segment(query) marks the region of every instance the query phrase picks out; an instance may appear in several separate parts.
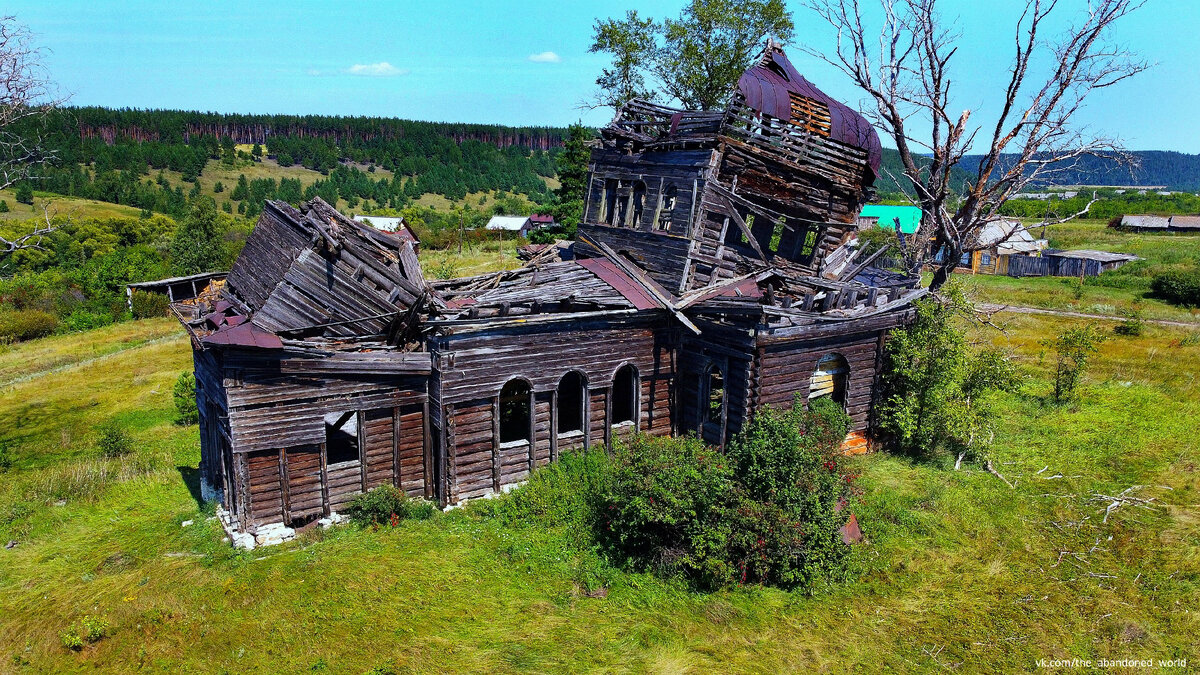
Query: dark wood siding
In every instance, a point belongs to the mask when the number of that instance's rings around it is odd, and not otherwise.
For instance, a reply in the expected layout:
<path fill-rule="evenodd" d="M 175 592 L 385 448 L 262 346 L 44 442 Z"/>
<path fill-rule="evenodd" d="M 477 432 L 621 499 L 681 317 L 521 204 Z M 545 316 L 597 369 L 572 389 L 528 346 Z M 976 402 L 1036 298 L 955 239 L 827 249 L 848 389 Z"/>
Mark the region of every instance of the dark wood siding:
<path fill-rule="evenodd" d="M 774 344 L 760 349 L 758 380 L 755 401 L 756 405 L 770 405 L 780 408 L 791 408 L 794 395 L 798 394 L 807 402 L 811 377 L 819 360 L 830 353 L 841 354 L 849 365 L 846 396 L 846 408 L 853 421 L 852 431 L 862 431 L 868 427 L 870 407 L 874 392 L 877 358 L 880 335 L 876 333 L 862 335 Z"/>

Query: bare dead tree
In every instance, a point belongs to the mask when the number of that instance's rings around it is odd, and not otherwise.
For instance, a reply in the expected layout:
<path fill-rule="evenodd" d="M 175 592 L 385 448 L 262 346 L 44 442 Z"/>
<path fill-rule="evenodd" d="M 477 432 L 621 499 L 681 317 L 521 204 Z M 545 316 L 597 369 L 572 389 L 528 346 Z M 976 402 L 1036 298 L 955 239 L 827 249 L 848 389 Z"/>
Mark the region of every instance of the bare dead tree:
<path fill-rule="evenodd" d="M 34 44 L 32 33 L 12 15 L 0 17 L 0 189 L 7 188 L 20 181 L 38 177 L 35 170 L 52 159 L 52 154 L 45 149 L 36 130 L 35 120 L 48 114 L 65 100 L 56 95 L 41 62 L 42 50 Z M 30 233 L 9 237 L 0 236 L 0 257 L 5 257 L 19 249 L 36 247 L 44 236 L 55 229 L 48 213 L 45 222 L 37 222 Z"/>
<path fill-rule="evenodd" d="M 905 262 L 911 272 L 931 263 L 936 270 L 930 287 L 936 290 L 945 283 L 963 253 L 985 248 L 978 236 L 986 225 L 1000 219 L 1000 206 L 1031 183 L 1053 182 L 1054 176 L 1071 170 L 1085 156 L 1131 161 L 1117 139 L 1091 133 L 1073 120 L 1091 92 L 1111 86 L 1148 68 L 1131 51 L 1111 40 L 1111 25 L 1142 6 L 1144 0 L 1094 0 L 1063 34 L 1047 39 L 1048 19 L 1060 5 L 1059 0 L 1027 0 L 1014 28 L 1014 52 L 1007 81 L 996 88 L 1004 93 L 994 123 L 973 124 L 969 108 L 956 116 L 952 111 L 952 63 L 960 36 L 940 15 L 936 0 L 880 0 L 883 26 L 878 32 L 865 27 L 859 0 L 808 0 L 807 5 L 837 31 L 837 46 L 833 55 L 809 47 L 805 51 L 846 73 L 867 94 L 871 107 L 866 114 L 895 142 L 903 167 L 903 179 L 897 182 L 924 214 L 916 235 L 905 242 Z M 953 184 L 951 171 L 972 151 L 982 157 L 963 186 Z M 928 124 L 928 136 L 909 127 L 914 119 Z"/>

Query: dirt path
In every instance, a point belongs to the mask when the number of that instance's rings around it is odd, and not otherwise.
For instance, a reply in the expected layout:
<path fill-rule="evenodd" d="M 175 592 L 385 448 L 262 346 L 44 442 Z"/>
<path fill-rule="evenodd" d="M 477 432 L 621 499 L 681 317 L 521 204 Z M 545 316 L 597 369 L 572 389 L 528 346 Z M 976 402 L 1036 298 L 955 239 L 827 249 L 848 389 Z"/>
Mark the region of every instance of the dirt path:
<path fill-rule="evenodd" d="M 1089 319 L 1116 321 L 1124 321 L 1126 317 L 1120 316 L 1096 314 L 1013 305 L 1005 305 L 990 303 L 979 303 L 975 306 L 980 310 L 988 313 L 999 312 L 1007 312 L 1023 314 L 1036 314 Z M 1143 318 L 1144 323 L 1200 329 L 1200 322 L 1191 322 Z"/>

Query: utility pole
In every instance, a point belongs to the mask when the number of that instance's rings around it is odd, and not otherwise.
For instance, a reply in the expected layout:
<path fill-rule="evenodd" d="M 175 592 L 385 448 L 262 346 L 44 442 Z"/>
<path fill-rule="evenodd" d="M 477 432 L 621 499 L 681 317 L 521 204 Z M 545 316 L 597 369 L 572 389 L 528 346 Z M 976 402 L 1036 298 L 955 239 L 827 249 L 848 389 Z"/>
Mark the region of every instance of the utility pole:
<path fill-rule="evenodd" d="M 462 255 L 462 251 L 464 231 L 464 214 L 460 209 L 460 223 L 458 249 L 458 253 L 461 258 Z"/>

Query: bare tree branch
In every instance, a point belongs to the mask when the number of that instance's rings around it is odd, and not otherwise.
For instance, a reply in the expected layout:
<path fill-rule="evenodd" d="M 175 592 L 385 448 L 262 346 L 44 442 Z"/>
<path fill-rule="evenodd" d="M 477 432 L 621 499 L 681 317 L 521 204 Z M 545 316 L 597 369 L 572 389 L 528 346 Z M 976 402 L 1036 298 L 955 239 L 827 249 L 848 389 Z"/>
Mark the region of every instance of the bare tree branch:
<path fill-rule="evenodd" d="M 20 181 L 37 178 L 36 168 L 52 160 L 52 154 L 43 148 L 36 122 L 62 103 L 64 99 L 57 97 L 41 63 L 42 50 L 34 45 L 33 37 L 28 28 L 18 23 L 13 15 L 0 17 L 0 189 L 9 187 Z M 45 224 L 39 222 L 31 232 L 15 236 L 0 236 L 0 260 L 21 249 L 41 248 L 42 239 L 56 228 L 47 206 L 43 207 Z"/>
<path fill-rule="evenodd" d="M 1112 25 L 1143 5 L 1143 0 L 1095 0 L 1062 36 L 1047 41 L 1043 29 L 1059 5 L 1058 0 L 1027 0 L 1014 25 L 1012 58 L 996 118 L 984 134 L 981 123 L 972 122 L 972 111 L 952 112 L 953 90 L 952 65 L 960 36 L 938 12 L 938 0 L 879 0 L 882 27 L 875 29 L 865 26 L 859 0 L 806 0 L 810 9 L 836 31 L 836 48 L 832 55 L 809 47 L 804 51 L 844 72 L 870 99 L 869 119 L 895 142 L 912 199 L 924 212 L 918 231 L 904 251 L 906 268 L 914 272 L 931 263 L 936 268 L 931 287 L 937 289 L 947 280 L 962 254 L 998 243 L 980 241 L 983 228 L 999 219 L 1002 204 L 1029 185 L 1049 182 L 1085 157 L 1103 157 L 1127 164 L 1132 160 L 1116 139 L 1091 134 L 1073 120 L 1091 92 L 1112 86 L 1145 70 L 1149 66 L 1123 47 L 1108 41 Z M 971 152 L 982 156 L 966 185 L 954 185 L 952 170 Z M 917 136 L 908 125 L 911 119 L 928 121 L 928 135 Z M 868 39 L 878 31 L 878 47 L 868 47 Z"/>

